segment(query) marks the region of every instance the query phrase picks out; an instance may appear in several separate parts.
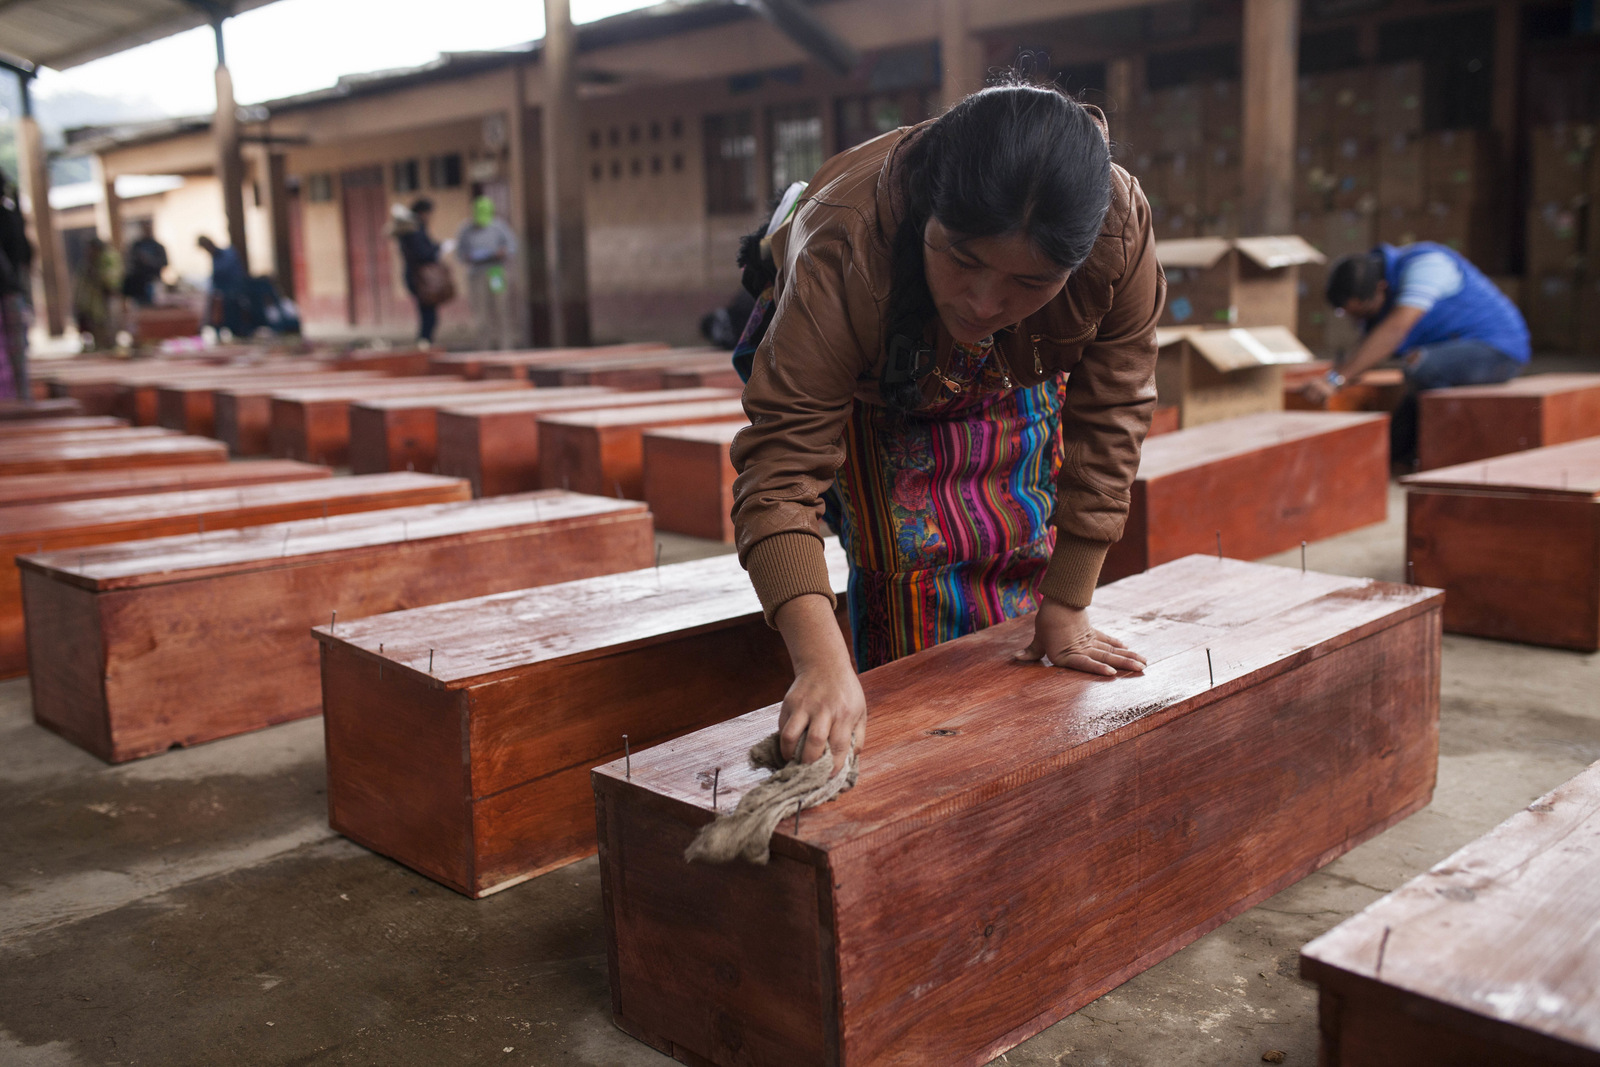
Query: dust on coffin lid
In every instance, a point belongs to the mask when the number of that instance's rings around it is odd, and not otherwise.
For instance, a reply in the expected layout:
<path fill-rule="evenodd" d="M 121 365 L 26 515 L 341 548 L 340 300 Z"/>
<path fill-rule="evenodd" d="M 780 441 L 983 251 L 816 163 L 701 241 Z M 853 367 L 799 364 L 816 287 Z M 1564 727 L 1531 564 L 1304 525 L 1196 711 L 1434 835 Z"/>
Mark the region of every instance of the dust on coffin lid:
<path fill-rule="evenodd" d="M 14 535 L 18 531 L 34 532 L 174 517 L 197 516 L 323 500 L 331 501 L 423 489 L 446 489 L 467 484 L 462 479 L 414 472 L 393 472 L 377 474 L 197 489 L 176 488 L 146 494 L 34 504 L 20 504 L 0 508 L 0 536 Z"/>
<path fill-rule="evenodd" d="M 1531 492 L 1543 495 L 1568 496 L 1580 499 L 1600 497 L 1600 436 L 1435 469 L 1402 477 L 1401 483 L 1411 489 L 1471 490 Z"/>
<path fill-rule="evenodd" d="M 553 398 L 556 388 L 540 388 L 472 403 L 469 408 L 442 408 L 445 412 L 475 415 L 486 415 L 568 410 L 578 410 L 595 407 L 643 407 L 668 403 L 677 404 L 701 401 L 738 399 L 739 395 L 735 390 L 709 387 L 631 392 L 609 390 L 599 395 L 600 403 L 590 399 Z M 583 387 L 607 390 L 609 387 Z"/>
<path fill-rule="evenodd" d="M 1157 330 L 1157 345 L 1160 350 L 1186 343 L 1216 369 L 1224 372 L 1252 367 L 1306 363 L 1313 361 L 1313 356 L 1286 326 L 1259 326 L 1216 329 L 1196 327 L 1161 328 Z"/>
<path fill-rule="evenodd" d="M 1359 412 L 1284 411 L 1259 413 L 1206 424 L 1177 432 L 1150 437 L 1143 446 L 1137 477 L 1142 480 L 1157 478 L 1331 432 L 1386 419 L 1384 414 Z"/>
<path fill-rule="evenodd" d="M 575 522 L 631 516 L 645 511 L 643 503 L 551 490 L 509 496 L 380 510 L 235 529 L 205 534 L 189 534 L 17 557 L 20 565 L 84 588 L 100 590 L 155 585 L 198 578 L 213 570 L 230 573 L 272 568 L 286 561 L 299 565 L 323 555 L 343 555 L 359 549 L 389 550 L 393 545 L 472 535 L 493 535 L 498 531 L 531 525 L 552 529 Z"/>
<path fill-rule="evenodd" d="M 485 390 L 477 392 L 448 392 L 435 396 L 376 397 L 352 401 L 352 408 L 385 411 L 396 411 L 449 408 L 455 406 L 475 408 L 503 402 L 502 391 Z M 577 386 L 573 387 L 556 387 L 538 390 L 540 395 L 554 402 L 582 400 L 592 401 L 599 397 L 619 395 L 614 389 L 601 386 Z M 526 390 L 505 390 L 516 394 L 535 391 L 531 388 Z"/>
<path fill-rule="evenodd" d="M 1150 659 L 1146 673 L 1111 680 L 1011 661 L 1032 636 L 1032 617 L 1023 617 L 955 640 L 861 675 L 873 721 L 860 772 L 872 785 L 808 813 L 801 835 L 806 845 L 826 851 L 868 849 L 1067 766 L 1116 734 L 1116 744 L 1208 704 L 1306 664 L 1299 654 L 1320 645 L 1316 658 L 1441 605 L 1441 591 L 1196 555 L 1098 589 L 1096 624 L 1124 639 Z M 775 727 L 776 704 L 633 755 L 629 782 L 621 760 L 595 769 L 618 785 L 644 789 L 709 815 L 709 799 L 696 776 L 720 766 L 724 808 L 766 776 L 748 767 L 743 753 Z M 1207 649 L 1211 650 L 1216 684 L 1209 684 Z M 792 823 L 779 826 L 780 836 L 793 837 Z"/>
<path fill-rule="evenodd" d="M 745 420 L 681 426 L 670 426 L 647 430 L 646 439 L 669 439 L 721 444 L 731 443 L 736 434 L 751 425 Z"/>
<path fill-rule="evenodd" d="M 1301 953 L 1307 972 L 1332 967 L 1480 1016 L 1494 1018 L 1591 1049 L 1600 1049 L 1600 954 L 1594 951 L 1593 931 L 1600 916 L 1600 821 L 1594 817 L 1600 794 L 1599 764 L 1573 778 L 1424 873 L 1304 947 Z"/>
<path fill-rule="evenodd" d="M 563 413 L 539 421 L 543 425 L 581 426 L 599 428 L 618 426 L 646 426 L 653 422 L 668 422 L 676 420 L 706 419 L 743 414 L 743 403 L 738 399 L 694 403 L 653 405 L 640 407 L 623 407 Z"/>
<path fill-rule="evenodd" d="M 725 554 L 694 561 L 579 580 L 390 613 L 338 625 L 336 634 L 323 625 L 315 629 L 318 638 L 402 670 L 427 658 L 430 648 L 436 654 L 433 674 L 416 669 L 415 677 L 439 688 L 458 688 L 487 681 L 502 673 L 554 661 L 580 661 L 691 634 L 761 614 L 761 604 L 735 554 Z M 825 538 L 825 556 L 834 590 L 842 594 L 848 581 L 848 564 L 836 537 Z"/>

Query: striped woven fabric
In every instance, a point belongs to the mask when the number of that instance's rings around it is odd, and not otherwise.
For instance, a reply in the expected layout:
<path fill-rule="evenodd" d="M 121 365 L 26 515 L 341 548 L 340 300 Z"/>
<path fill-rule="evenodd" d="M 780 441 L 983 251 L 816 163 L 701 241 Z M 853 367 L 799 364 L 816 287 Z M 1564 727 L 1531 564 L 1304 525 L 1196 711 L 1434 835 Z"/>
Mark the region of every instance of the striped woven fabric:
<path fill-rule="evenodd" d="M 1037 588 L 1052 550 L 1056 475 L 1061 461 L 1059 425 L 1065 378 L 1019 389 L 988 358 L 988 346 L 962 346 L 943 378 L 950 398 L 910 414 L 856 402 L 845 433 L 845 463 L 836 476 L 842 508 L 841 536 L 851 565 L 849 602 L 858 670 L 864 670 L 1035 609 Z"/>

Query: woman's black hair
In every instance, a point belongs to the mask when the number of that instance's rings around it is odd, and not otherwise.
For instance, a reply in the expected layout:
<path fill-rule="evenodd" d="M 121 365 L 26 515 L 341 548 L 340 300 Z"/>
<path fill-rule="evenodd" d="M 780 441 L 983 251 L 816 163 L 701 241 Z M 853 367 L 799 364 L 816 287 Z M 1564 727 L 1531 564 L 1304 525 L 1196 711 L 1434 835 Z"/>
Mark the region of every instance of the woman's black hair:
<path fill-rule="evenodd" d="M 1102 228 L 1111 197 L 1110 148 L 1103 129 L 1085 107 L 1055 89 L 1024 85 L 1001 85 L 969 95 L 929 126 L 907 151 L 902 162 L 904 213 L 893 241 L 891 283 L 886 336 L 891 347 L 897 336 L 920 346 L 926 326 L 937 313 L 924 274 L 924 228 L 931 217 L 964 239 L 1025 232 L 1042 254 L 1062 268 L 1074 271 L 1086 260 Z M 916 381 L 884 383 L 885 400 L 893 407 L 910 406 L 918 394 Z"/>
<path fill-rule="evenodd" d="M 1326 294 L 1329 305 L 1341 309 L 1353 299 L 1366 300 L 1376 294 L 1378 283 L 1385 280 L 1385 260 L 1382 252 L 1375 251 L 1344 256 L 1335 261 L 1329 271 Z"/>

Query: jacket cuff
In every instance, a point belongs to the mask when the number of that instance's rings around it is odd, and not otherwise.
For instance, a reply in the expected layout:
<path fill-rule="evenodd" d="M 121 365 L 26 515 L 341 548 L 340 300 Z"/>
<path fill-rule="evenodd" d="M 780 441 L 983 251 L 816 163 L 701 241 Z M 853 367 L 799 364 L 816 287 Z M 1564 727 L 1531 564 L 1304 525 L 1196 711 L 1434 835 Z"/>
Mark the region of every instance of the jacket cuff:
<path fill-rule="evenodd" d="M 1055 548 L 1039 588 L 1040 595 L 1074 608 L 1085 608 L 1089 606 L 1105 558 L 1111 543 L 1083 539 L 1058 529 Z"/>
<path fill-rule="evenodd" d="M 746 552 L 746 566 L 751 582 L 760 601 L 767 624 L 773 627 L 776 612 L 788 601 L 802 595 L 816 593 L 827 597 L 831 606 L 837 607 L 821 538 L 812 533 L 800 531 L 785 531 L 760 540 Z"/>

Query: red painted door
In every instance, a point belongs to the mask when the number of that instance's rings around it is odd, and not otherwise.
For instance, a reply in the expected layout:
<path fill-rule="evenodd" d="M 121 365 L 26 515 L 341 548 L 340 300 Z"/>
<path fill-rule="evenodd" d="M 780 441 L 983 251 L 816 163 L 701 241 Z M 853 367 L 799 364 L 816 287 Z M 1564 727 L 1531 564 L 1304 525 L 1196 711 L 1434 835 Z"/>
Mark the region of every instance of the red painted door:
<path fill-rule="evenodd" d="M 379 326 L 394 316 L 392 288 L 392 259 L 385 230 L 389 212 L 382 166 L 373 166 L 342 172 L 341 178 L 348 279 L 349 322 L 353 325 Z"/>

